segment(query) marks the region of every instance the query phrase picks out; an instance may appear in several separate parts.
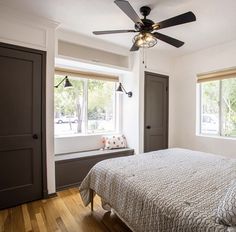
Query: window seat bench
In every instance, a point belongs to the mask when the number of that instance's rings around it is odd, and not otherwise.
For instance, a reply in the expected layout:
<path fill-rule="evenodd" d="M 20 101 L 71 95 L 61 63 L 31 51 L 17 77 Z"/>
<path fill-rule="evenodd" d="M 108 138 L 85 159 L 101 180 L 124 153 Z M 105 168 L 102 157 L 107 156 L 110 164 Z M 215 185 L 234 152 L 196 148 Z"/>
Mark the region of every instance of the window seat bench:
<path fill-rule="evenodd" d="M 82 181 L 87 174 L 94 165 L 99 162 L 106 159 L 119 157 L 133 155 L 135 150 L 128 148 L 121 148 L 123 149 L 103 150 L 95 150 L 83 152 L 70 153 L 64 154 L 59 154 L 55 155 L 55 163 L 56 185 L 56 189 L 57 191 L 74 186 L 79 186 Z"/>

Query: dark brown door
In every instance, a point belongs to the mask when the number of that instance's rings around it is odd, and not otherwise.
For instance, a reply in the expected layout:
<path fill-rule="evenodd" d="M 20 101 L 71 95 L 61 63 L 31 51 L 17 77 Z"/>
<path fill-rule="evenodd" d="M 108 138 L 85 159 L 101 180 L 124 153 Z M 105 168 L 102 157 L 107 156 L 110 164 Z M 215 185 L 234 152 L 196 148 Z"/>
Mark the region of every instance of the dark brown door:
<path fill-rule="evenodd" d="M 145 125 L 144 132 L 144 152 L 152 151 L 162 149 L 166 149 L 168 146 L 168 76 L 146 72 L 145 73 L 145 116 L 144 127 Z"/>
<path fill-rule="evenodd" d="M 5 208 L 25 202 L 42 198 L 43 193 L 42 148 L 41 144 L 42 134 L 42 98 L 43 54 L 34 50 L 21 48 L 22 47 L 12 46 L 0 43 L 0 81 L 1 85 L 0 96 L 0 208 Z"/>

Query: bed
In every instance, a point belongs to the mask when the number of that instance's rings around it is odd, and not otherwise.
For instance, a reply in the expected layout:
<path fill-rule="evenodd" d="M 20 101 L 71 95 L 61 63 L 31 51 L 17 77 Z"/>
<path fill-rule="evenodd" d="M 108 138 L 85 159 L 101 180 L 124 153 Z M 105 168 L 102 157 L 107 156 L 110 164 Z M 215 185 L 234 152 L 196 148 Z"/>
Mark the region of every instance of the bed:
<path fill-rule="evenodd" d="M 234 227 L 217 222 L 217 212 L 220 203 L 224 197 L 229 186 L 236 178 L 236 160 L 210 154 L 184 149 L 174 148 L 141 154 L 133 156 L 112 159 L 103 161 L 95 165 L 83 181 L 80 187 L 80 193 L 83 201 L 86 206 L 93 201 L 93 193 L 98 194 L 102 198 L 103 205 L 110 206 L 132 231 L 137 232 L 173 232 L 184 231 L 188 232 L 211 231 L 217 232 L 236 231 Z"/>

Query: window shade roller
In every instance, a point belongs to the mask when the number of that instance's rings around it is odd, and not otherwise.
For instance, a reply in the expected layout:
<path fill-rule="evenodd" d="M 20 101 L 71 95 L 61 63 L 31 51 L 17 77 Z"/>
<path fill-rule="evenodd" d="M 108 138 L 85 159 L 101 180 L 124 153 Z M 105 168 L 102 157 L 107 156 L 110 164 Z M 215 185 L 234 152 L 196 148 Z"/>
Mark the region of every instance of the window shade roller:
<path fill-rule="evenodd" d="M 199 83 L 211 81 L 220 80 L 231 78 L 236 78 L 236 69 L 235 67 L 233 68 L 227 69 L 219 71 L 206 73 L 200 74 L 197 75 L 197 82 Z"/>
<path fill-rule="evenodd" d="M 101 80 L 115 82 L 119 82 L 119 77 L 114 75 L 101 74 L 101 73 L 90 72 L 75 70 L 71 69 L 61 68 L 57 67 L 55 70 L 55 74 L 58 75 L 60 75 L 72 77 L 85 78 L 90 79 Z"/>

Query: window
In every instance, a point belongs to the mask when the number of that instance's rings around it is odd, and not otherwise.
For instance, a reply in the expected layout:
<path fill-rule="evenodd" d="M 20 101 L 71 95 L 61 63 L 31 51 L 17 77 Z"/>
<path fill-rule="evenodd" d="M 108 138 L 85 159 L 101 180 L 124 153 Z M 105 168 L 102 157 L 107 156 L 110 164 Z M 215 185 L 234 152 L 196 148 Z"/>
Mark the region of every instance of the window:
<path fill-rule="evenodd" d="M 198 79 L 200 87 L 200 133 L 208 135 L 215 135 L 231 137 L 236 137 L 236 75 L 232 76 L 222 75 L 217 77 L 209 78 L 202 78 Z"/>
<path fill-rule="evenodd" d="M 54 97 L 54 120 L 55 136 L 64 136 L 84 134 L 92 134 L 113 132 L 117 130 L 116 125 L 117 100 L 115 95 L 116 83 L 114 80 L 108 80 L 92 78 L 88 78 L 72 75 L 71 76 L 67 74 L 69 80 L 73 87 L 71 88 L 64 88 L 63 82 L 58 88 L 55 88 Z M 64 75 L 57 74 L 54 79 L 55 85 L 56 85 L 66 76 Z"/>

